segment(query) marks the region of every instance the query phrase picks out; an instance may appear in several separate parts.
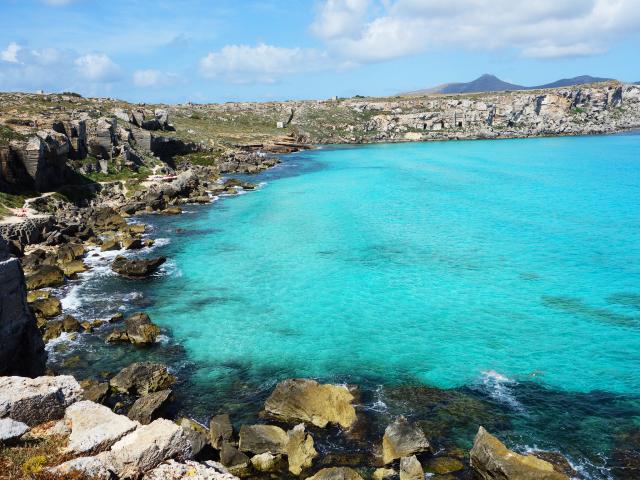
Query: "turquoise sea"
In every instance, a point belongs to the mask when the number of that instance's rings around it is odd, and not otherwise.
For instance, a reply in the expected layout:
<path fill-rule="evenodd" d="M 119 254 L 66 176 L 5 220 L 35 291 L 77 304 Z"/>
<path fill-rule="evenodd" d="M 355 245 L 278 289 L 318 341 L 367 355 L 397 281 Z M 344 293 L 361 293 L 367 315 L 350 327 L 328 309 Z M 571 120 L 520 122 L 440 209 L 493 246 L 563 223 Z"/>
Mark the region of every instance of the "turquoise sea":
<path fill-rule="evenodd" d="M 151 351 L 109 346 L 88 336 L 73 353 L 54 355 L 53 363 L 84 374 L 118 368 L 135 359 L 152 358 L 167 362 L 185 380 L 176 390 L 183 410 L 204 419 L 222 409 L 250 419 L 276 381 L 293 376 L 359 384 L 364 391 L 362 410 L 371 415 L 371 429 L 376 435 L 392 415 L 403 413 L 416 419 L 443 445 L 469 446 L 480 423 L 520 450 L 537 447 L 563 451 L 588 478 L 629 478 L 615 468 L 640 448 L 640 134 L 626 135 L 327 147 L 283 157 L 281 166 L 248 180 L 263 182 L 259 190 L 221 199 L 207 207 L 190 206 L 182 217 L 142 217 L 153 226 L 152 237 L 163 239 L 153 253 L 167 255 L 171 260 L 159 277 L 141 282 L 118 279 L 99 263 L 84 283 L 66 290 L 65 306 L 80 316 L 96 317 L 118 308 L 127 311 L 145 309 L 167 334 L 164 343 Z"/>

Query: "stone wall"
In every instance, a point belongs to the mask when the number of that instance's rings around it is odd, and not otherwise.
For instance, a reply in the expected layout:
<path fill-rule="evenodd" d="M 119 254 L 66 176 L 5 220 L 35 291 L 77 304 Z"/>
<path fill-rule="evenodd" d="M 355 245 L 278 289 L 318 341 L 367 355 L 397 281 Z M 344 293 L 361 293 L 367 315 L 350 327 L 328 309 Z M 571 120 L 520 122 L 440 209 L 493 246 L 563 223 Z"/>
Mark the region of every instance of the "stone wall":
<path fill-rule="evenodd" d="M 26 292 L 23 271 L 17 258 L 9 256 L 6 242 L 0 238 L 0 375 L 17 375 L 34 377 L 43 374 L 45 369 L 46 355 L 42 338 L 36 325 L 36 321 L 26 302 Z"/>

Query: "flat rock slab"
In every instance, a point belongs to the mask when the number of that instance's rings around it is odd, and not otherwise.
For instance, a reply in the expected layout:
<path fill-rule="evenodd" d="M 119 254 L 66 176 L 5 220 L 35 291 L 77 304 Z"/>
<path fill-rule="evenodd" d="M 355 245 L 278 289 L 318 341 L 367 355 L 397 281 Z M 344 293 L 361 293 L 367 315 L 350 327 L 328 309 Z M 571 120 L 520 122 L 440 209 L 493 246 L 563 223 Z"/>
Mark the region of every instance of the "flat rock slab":
<path fill-rule="evenodd" d="M 106 407 L 91 401 L 86 400 L 75 403 L 66 409 L 65 420 L 70 424 L 71 432 L 68 445 L 67 452 L 78 454 L 96 453 L 107 449 L 120 439 L 137 428 L 141 424 L 131 420 L 125 416 L 116 414 Z"/>
<path fill-rule="evenodd" d="M 285 453 L 288 441 L 287 433 L 279 427 L 271 425 L 262 425 L 243 425 L 240 430 L 239 441 L 239 450 L 246 452 L 251 452 L 255 454 L 267 453 L 280 454 Z"/>
<path fill-rule="evenodd" d="M 16 421 L 23 422 L 29 426 L 33 426 L 48 421 L 63 418 L 66 407 L 82 399 L 83 391 L 77 381 L 71 376 L 44 376 L 33 379 L 24 377 L 0 377 L 0 418 L 9 417 Z"/>
<path fill-rule="evenodd" d="M 25 424 L 14 420 L 9 418 L 0 419 L 0 442 L 8 442 L 18 438 L 28 431 L 29 427 Z"/>
<path fill-rule="evenodd" d="M 92 456 L 87 457 L 80 457 L 66 462 L 49 470 L 53 473 L 63 479 L 71 476 L 80 474 L 87 478 L 94 480 L 110 480 L 114 477 L 112 475 L 104 463 L 99 458 Z"/>
<path fill-rule="evenodd" d="M 170 459 L 169 461 L 144 474 L 143 480 L 179 480 L 183 479 L 196 480 L 238 480 L 238 477 L 230 474 L 224 466 L 217 462 L 211 461 L 200 463 L 192 461 L 187 461 L 180 463 Z"/>
<path fill-rule="evenodd" d="M 109 451 L 99 454 L 98 458 L 122 479 L 137 478 L 143 473 L 154 468 L 166 460 L 173 458 L 179 460 L 189 459 L 192 455 L 191 446 L 182 428 L 173 422 L 165 419 L 158 419 L 148 425 L 142 426 L 124 437 L 113 445 Z"/>
<path fill-rule="evenodd" d="M 356 413 L 353 405 L 354 397 L 346 387 L 341 385 L 320 384 L 312 380 L 304 379 L 289 379 L 279 383 L 265 403 L 265 411 L 272 416 L 287 422 L 296 423 L 301 421 L 311 423 L 321 428 L 325 427 L 328 423 L 337 424 L 344 428 L 350 428 L 356 421 Z"/>

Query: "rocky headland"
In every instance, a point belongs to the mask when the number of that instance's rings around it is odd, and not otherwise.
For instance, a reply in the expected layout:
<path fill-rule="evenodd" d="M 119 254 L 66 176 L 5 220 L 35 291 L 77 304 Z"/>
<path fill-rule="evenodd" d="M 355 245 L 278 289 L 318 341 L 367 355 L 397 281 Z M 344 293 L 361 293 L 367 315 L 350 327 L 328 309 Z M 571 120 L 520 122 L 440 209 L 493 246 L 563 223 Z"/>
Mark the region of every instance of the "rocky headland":
<path fill-rule="evenodd" d="M 0 94 L 0 235 L 0 376 L 0 460 L 0 478 L 176 478 L 229 479 L 240 477 L 338 479 L 382 478 L 419 479 L 429 472 L 434 479 L 472 478 L 493 479 L 561 479 L 579 476 L 558 452 L 515 453 L 480 426 L 470 452 L 438 445 L 430 431 L 399 415 L 378 438 L 367 437 L 366 448 L 361 441 L 369 430 L 357 386 L 322 384 L 306 379 L 281 379 L 265 401 L 260 423 L 241 425 L 225 411 L 213 412 L 206 426 L 189 418 L 177 418 L 171 408 L 176 379 L 163 363 L 138 362 L 99 378 L 76 379 L 47 369 L 44 344 L 65 336 L 96 335 L 109 344 L 123 344 L 143 350 L 156 343 L 161 331 L 144 311 L 91 320 L 77 319 L 65 311 L 54 290 L 87 271 L 94 254 L 119 251 L 109 264 L 112 272 L 132 282 L 149 281 L 168 259 L 147 253 L 154 243 L 140 215 L 180 215 L 186 204 L 205 204 L 257 188 L 255 183 L 228 177 L 235 173 L 254 174 L 279 164 L 278 154 L 290 153 L 324 143 L 357 143 L 597 134 L 640 128 L 640 86 L 607 83 L 537 91 L 385 98 L 361 98 L 271 103 L 231 103 L 219 105 L 134 105 L 110 99 L 85 99 L 74 94 L 37 95 L 14 93 Z M 327 436 L 357 446 L 358 455 L 347 458 L 331 451 Z M 635 455 L 621 461 L 634 467 Z"/>

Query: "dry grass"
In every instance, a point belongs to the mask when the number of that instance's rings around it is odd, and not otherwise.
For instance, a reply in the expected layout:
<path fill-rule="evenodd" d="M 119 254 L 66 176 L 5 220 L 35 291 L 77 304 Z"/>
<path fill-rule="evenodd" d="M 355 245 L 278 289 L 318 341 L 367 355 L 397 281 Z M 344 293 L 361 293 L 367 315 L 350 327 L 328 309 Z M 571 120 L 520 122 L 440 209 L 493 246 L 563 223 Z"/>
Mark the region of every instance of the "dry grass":
<path fill-rule="evenodd" d="M 61 451 L 61 446 L 66 443 L 63 436 L 53 436 L 45 438 L 24 441 L 14 446 L 0 446 L 0 480 L 51 480 L 60 478 L 46 471 L 46 468 L 58 465 L 70 459 L 70 457 Z M 82 476 L 69 477 L 68 475 L 64 477 L 80 480 Z"/>

